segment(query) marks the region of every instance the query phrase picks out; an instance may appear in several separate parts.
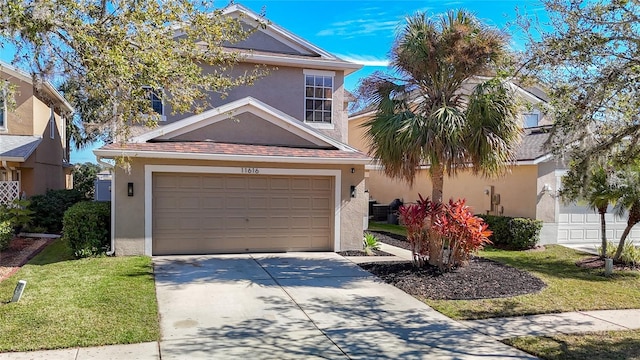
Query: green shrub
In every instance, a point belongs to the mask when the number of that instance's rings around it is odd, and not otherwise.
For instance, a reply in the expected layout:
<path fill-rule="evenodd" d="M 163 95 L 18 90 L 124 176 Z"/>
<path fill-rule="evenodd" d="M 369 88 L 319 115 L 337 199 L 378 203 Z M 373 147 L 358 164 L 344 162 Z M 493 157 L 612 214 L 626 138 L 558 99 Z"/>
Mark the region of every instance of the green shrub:
<path fill-rule="evenodd" d="M 13 229 L 14 233 L 18 233 L 23 227 L 27 227 L 31 223 L 32 219 L 33 211 L 29 210 L 28 207 L 31 201 L 18 199 L 13 201 L 10 205 L 0 205 L 0 221 L 8 221 L 10 225 Z"/>
<path fill-rule="evenodd" d="M 542 228 L 542 221 L 528 218 L 514 218 L 509 221 L 509 230 L 511 234 L 511 242 L 510 244 L 512 249 L 519 250 L 534 248 L 539 240 L 540 232 Z"/>
<path fill-rule="evenodd" d="M 110 220 L 110 202 L 96 202 L 84 201 L 76 204 L 72 206 L 65 212 L 63 222 L 63 229 L 64 237 L 68 242 L 75 256 L 79 258 L 93 256 L 101 254 L 109 250 L 111 221 Z"/>
<path fill-rule="evenodd" d="M 47 232 L 58 233 L 62 230 L 62 222 L 65 211 L 73 205 L 85 199 L 81 193 L 75 189 L 67 190 L 49 190 L 43 195 L 35 195 L 30 198 L 31 203 L 28 208 L 34 212 L 33 217 L 32 228 L 45 228 Z"/>
<path fill-rule="evenodd" d="M 490 239 L 494 246 L 498 248 L 517 250 L 523 250 L 533 248 L 538 243 L 540 232 L 542 228 L 542 221 L 528 218 L 516 218 L 504 216 L 486 215 L 477 215 L 483 218 L 493 232 Z"/>
<path fill-rule="evenodd" d="M 626 264 L 631 265 L 640 265 L 640 247 L 634 245 L 632 241 L 627 241 L 624 245 L 623 251 L 620 258 L 620 261 Z M 607 247 L 607 252 L 606 256 L 609 258 L 613 258 L 617 250 L 618 244 L 612 242 L 608 242 Z M 597 249 L 598 253 L 601 253 L 601 245 Z"/>
<path fill-rule="evenodd" d="M 365 252 L 369 255 L 373 255 L 375 251 L 380 250 L 380 245 L 378 240 L 375 235 L 369 233 L 365 233 L 364 235 L 363 242 L 363 248 Z"/>
<path fill-rule="evenodd" d="M 0 251 L 1 251 L 5 250 L 8 246 L 14 235 L 14 231 L 13 226 L 12 226 L 10 221 L 6 220 L 2 221 L 0 221 Z"/>

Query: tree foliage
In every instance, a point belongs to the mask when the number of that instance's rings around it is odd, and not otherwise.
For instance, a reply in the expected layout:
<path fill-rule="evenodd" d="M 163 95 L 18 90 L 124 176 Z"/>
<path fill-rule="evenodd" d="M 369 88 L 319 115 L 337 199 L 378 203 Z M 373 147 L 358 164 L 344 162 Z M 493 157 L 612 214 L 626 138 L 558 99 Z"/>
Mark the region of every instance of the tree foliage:
<path fill-rule="evenodd" d="M 93 163 L 86 162 L 88 163 L 79 164 L 75 165 L 73 171 L 73 188 L 82 194 L 85 199 L 90 200 L 94 199 L 95 189 L 95 182 L 97 178 L 97 174 L 101 171 L 101 167 Z"/>
<path fill-rule="evenodd" d="M 88 102 L 91 106 L 80 110 L 89 122 L 97 121 L 110 138 L 127 137 L 130 124 L 154 125 L 160 117 L 151 110 L 149 88 L 177 113 L 198 112 L 208 107 L 210 93 L 224 94 L 230 87 L 250 83 L 264 72 L 260 67 L 235 77 L 230 75 L 231 68 L 243 56 L 239 52 L 230 50 L 224 46 L 246 37 L 248 32 L 237 19 L 226 16 L 209 1 L 173 0 L 158 1 L 150 0 L 0 0 L 0 49 L 12 44 L 18 51 L 14 62 L 30 69 L 38 83 L 44 80 L 71 79 L 75 96 Z M 203 72 L 202 64 L 215 66 L 215 71 Z"/>
<path fill-rule="evenodd" d="M 542 0 L 549 18 L 548 24 L 541 24 L 523 15 L 518 21 L 529 37 L 523 70 L 525 75 L 534 77 L 546 85 L 551 100 L 548 109 L 555 121 L 547 145 L 555 153 L 570 161 L 569 173 L 563 180 L 564 189 L 563 197 L 570 200 L 583 199 L 600 212 L 603 229 L 603 253 L 606 252 L 604 213 L 608 204 L 615 202 L 619 214 L 628 213 L 628 225 L 620 241 L 616 258 L 618 258 L 628 232 L 640 219 L 640 199 L 633 185 L 638 169 L 633 163 L 640 155 L 640 46 L 640 2 L 636 0 L 565 1 L 561 0 Z M 617 186 L 611 199 L 611 186 Z"/>
<path fill-rule="evenodd" d="M 542 0 L 550 20 L 548 24 L 533 22 L 525 16 L 521 16 L 519 22 L 529 36 L 524 69 L 526 75 L 530 75 L 546 84 L 551 101 L 549 109 L 555 121 L 549 144 L 552 150 L 586 164 L 592 160 L 605 158 L 623 163 L 640 155 L 640 112 L 640 14 L 640 3 L 636 0 L 611 0 L 587 1 Z M 581 175 L 586 183 L 589 166 L 584 166 Z"/>
<path fill-rule="evenodd" d="M 408 18 L 390 53 L 394 76 L 378 72 L 362 81 L 358 93 L 364 106 L 375 108 L 375 116 L 364 124 L 371 154 L 382 164 L 386 174 L 412 183 L 420 165 L 429 164 L 433 187 L 432 200 L 441 203 L 444 173 L 451 174 L 462 168 L 469 168 L 475 173 L 486 175 L 497 175 L 514 159 L 515 149 L 520 137 L 520 124 L 517 118 L 517 103 L 509 86 L 499 77 L 478 77 L 484 75 L 500 73 L 503 65 L 508 64 L 507 39 L 503 33 L 484 25 L 466 11 L 451 11 L 437 18 L 428 18 L 425 13 L 418 13 Z"/>

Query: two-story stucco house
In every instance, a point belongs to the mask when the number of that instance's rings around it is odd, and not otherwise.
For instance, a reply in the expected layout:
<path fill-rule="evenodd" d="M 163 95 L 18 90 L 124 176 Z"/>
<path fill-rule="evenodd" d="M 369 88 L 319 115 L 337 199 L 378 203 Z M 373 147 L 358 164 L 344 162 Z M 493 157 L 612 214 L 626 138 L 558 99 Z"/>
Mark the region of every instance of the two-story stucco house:
<path fill-rule="evenodd" d="M 30 74 L 8 64 L 0 62 L 0 81 L 4 82 L 0 85 L 0 203 L 8 204 L 22 195 L 30 196 L 44 193 L 49 189 L 63 189 L 72 187 L 70 173 L 71 169 L 68 165 L 65 134 L 66 119 L 73 111 L 71 105 L 48 82 L 35 88 Z"/>
<path fill-rule="evenodd" d="M 128 171 L 116 167 L 112 181 L 112 245 L 117 255 L 140 254 L 149 255 L 271 251 L 332 251 L 361 248 L 363 221 L 366 217 L 364 175 L 367 156 L 346 144 L 348 126 L 343 78 L 362 66 L 340 59 L 270 22 L 233 48 L 250 50 L 237 69 L 251 68 L 256 64 L 266 64 L 277 68 L 251 86 L 235 88 L 223 99 L 212 97 L 213 108 L 198 114 L 171 115 L 160 103 L 152 105 L 165 117 L 159 127 L 123 143 L 110 144 L 93 151 L 100 158 L 128 157 L 130 163 Z M 251 22 L 259 16 L 238 4 L 225 8 L 227 16 L 239 16 Z"/>
<path fill-rule="evenodd" d="M 473 174 L 468 171 L 459 172 L 456 176 L 445 177 L 443 199 L 455 199 L 464 198 L 475 213 L 533 218 L 543 221 L 543 228 L 541 234 L 541 243 L 582 244 L 598 244 L 600 240 L 600 224 L 598 215 L 583 204 L 564 204 L 558 196 L 558 190 L 562 184 L 561 178 L 566 172 L 564 164 L 553 157 L 544 147 L 549 135 L 549 128 L 552 123 L 551 119 L 541 111 L 548 100 L 543 90 L 538 87 L 522 87 L 512 83 L 514 91 L 519 100 L 528 104 L 521 114 L 523 134 L 516 156 L 516 161 L 507 174 L 496 178 L 487 178 Z M 371 198 L 382 204 L 386 204 L 397 198 L 407 202 L 416 202 L 419 194 L 429 197 L 433 188 L 426 164 L 417 173 L 413 186 L 385 175 L 380 165 L 373 162 L 366 166 L 366 188 Z M 363 125 L 374 116 L 375 111 L 366 110 L 350 115 L 349 121 L 348 144 L 366 153 L 370 150 Z M 607 237 L 611 239 L 619 238 L 626 225 L 626 220 L 609 213 L 607 217 Z M 638 236 L 640 231 L 635 230 L 631 235 Z"/>

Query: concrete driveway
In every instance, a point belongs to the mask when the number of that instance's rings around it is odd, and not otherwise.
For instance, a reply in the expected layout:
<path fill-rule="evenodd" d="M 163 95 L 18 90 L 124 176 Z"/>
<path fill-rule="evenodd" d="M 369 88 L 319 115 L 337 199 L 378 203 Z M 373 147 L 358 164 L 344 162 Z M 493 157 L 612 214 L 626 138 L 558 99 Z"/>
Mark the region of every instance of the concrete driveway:
<path fill-rule="evenodd" d="M 154 261 L 162 336 L 160 350 L 162 359 L 206 358 L 333 359 L 369 359 L 378 358 L 401 359 L 469 359 L 474 358 L 509 359 L 532 358 L 526 354 L 470 329 L 442 315 L 405 293 L 381 281 L 335 253 L 287 253 L 272 254 L 155 257 Z"/>

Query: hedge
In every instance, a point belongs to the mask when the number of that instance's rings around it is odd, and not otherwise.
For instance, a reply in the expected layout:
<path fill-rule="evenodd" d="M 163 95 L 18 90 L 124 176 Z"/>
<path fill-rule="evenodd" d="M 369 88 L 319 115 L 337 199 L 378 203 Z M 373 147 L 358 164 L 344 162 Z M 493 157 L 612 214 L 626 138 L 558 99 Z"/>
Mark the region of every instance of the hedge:
<path fill-rule="evenodd" d="M 0 220 L 0 251 L 2 251 L 6 249 L 9 245 L 14 236 L 14 229 L 10 221 L 6 220 Z"/>
<path fill-rule="evenodd" d="M 516 218 L 504 216 L 486 215 L 476 215 L 482 218 L 489 225 L 489 229 L 493 231 L 493 235 L 489 238 L 495 247 L 513 250 L 523 250 L 535 247 L 539 240 L 540 232 L 542 228 L 543 221 L 527 218 Z"/>
<path fill-rule="evenodd" d="M 40 228 L 45 228 L 47 232 L 54 233 L 58 233 L 62 230 L 63 224 L 63 218 L 65 211 L 73 205 L 85 199 L 80 192 L 74 189 L 68 190 L 49 190 L 43 195 L 36 195 L 31 197 L 28 208 L 34 212 L 31 225 L 33 229 Z"/>
<path fill-rule="evenodd" d="M 63 225 L 63 231 L 64 237 L 68 242 L 74 254 L 77 258 L 99 255 L 109 250 L 110 240 L 111 219 L 110 212 L 110 202 L 102 202 L 84 201 L 71 206 L 64 214 Z"/>

